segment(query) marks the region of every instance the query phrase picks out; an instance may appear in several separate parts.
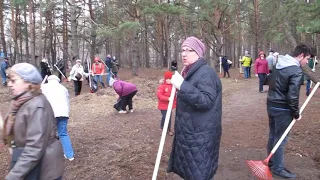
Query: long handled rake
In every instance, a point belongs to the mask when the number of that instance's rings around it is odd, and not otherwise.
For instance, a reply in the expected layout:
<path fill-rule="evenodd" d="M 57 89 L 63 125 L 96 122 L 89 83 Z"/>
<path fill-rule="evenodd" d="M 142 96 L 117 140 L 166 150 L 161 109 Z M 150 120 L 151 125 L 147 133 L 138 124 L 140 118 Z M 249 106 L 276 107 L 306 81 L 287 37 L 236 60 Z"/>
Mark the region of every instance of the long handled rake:
<path fill-rule="evenodd" d="M 283 134 L 279 140 L 273 148 L 271 152 L 265 160 L 261 161 L 259 161 L 247 160 L 246 163 L 254 176 L 256 177 L 260 180 L 272 180 L 272 175 L 269 169 L 268 164 L 270 159 L 276 151 L 282 142 L 293 126 L 295 124 L 296 120 L 293 120 L 289 125 L 286 130 Z M 300 110 L 300 114 L 301 114 L 318 88 L 320 84 L 320 82 L 318 82 L 314 88 L 311 93 L 305 101 Z"/>
<path fill-rule="evenodd" d="M 4 121 L 2 116 L 0 112 L 0 129 L 1 131 L 4 127 L 3 128 L 4 124 Z"/>
<path fill-rule="evenodd" d="M 172 88 L 170 96 L 170 99 L 167 111 L 165 120 L 163 129 L 162 134 L 158 151 L 155 165 L 153 175 L 152 180 L 156 180 L 160 163 L 161 158 L 163 149 L 166 136 L 170 118 L 173 105 L 175 92 L 176 92 L 176 89 L 173 85 Z"/>

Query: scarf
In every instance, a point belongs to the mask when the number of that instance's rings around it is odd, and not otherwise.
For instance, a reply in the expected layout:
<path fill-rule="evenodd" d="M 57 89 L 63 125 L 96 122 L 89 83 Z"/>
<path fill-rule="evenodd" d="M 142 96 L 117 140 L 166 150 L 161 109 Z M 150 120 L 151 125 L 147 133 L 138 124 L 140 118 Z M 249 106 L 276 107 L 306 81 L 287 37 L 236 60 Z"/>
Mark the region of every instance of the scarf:
<path fill-rule="evenodd" d="M 187 75 L 192 66 L 192 63 L 191 65 L 185 66 L 183 68 L 181 74 L 184 79 Z"/>
<path fill-rule="evenodd" d="M 38 92 L 32 92 L 26 91 L 18 95 L 13 98 L 11 104 L 11 108 L 9 114 L 5 119 L 4 123 L 3 136 L 2 135 L 4 143 L 5 144 L 10 146 L 12 145 L 13 137 L 14 134 L 13 129 L 15 121 L 15 117 L 18 111 L 23 104 L 35 97 L 41 94 Z"/>

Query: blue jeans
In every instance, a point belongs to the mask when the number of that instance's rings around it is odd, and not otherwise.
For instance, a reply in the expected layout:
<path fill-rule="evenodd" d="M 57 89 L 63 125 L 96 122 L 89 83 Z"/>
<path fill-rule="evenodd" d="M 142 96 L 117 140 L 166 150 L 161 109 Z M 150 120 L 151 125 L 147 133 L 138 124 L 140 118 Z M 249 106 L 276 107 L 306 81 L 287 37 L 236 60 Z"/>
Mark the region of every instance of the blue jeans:
<path fill-rule="evenodd" d="M 102 75 L 94 75 L 94 80 L 97 82 L 97 86 L 99 81 L 100 83 L 103 87 L 105 87 L 102 77 Z"/>
<path fill-rule="evenodd" d="M 259 79 L 259 91 L 263 91 L 263 85 L 265 81 L 267 74 L 263 73 L 259 73 L 258 75 Z"/>
<path fill-rule="evenodd" d="M 74 153 L 71 142 L 70 138 L 68 134 L 67 127 L 68 119 L 70 118 L 66 117 L 58 117 L 56 118 L 57 122 L 57 126 L 59 138 L 62 144 L 63 149 L 65 156 L 69 159 L 74 157 Z"/>
<path fill-rule="evenodd" d="M 309 95 L 310 93 L 311 80 L 308 79 L 307 81 L 306 88 L 306 94 Z"/>
<path fill-rule="evenodd" d="M 6 80 L 7 78 L 6 77 L 2 77 L 2 85 L 6 84 Z"/>
<path fill-rule="evenodd" d="M 289 109 L 276 108 L 268 106 L 267 105 L 267 110 L 269 118 L 269 138 L 267 148 L 267 153 L 269 154 L 273 148 L 285 131 L 293 119 L 291 112 Z M 284 168 L 284 147 L 288 140 L 288 135 L 287 135 L 271 159 L 269 164 L 272 168 L 273 171 L 279 172 L 283 170 Z"/>
<path fill-rule="evenodd" d="M 249 78 L 249 75 L 250 67 L 244 67 L 244 78 Z"/>
<path fill-rule="evenodd" d="M 166 116 L 167 110 L 161 110 L 161 112 L 162 116 L 160 126 L 162 130 L 163 128 Z M 168 130 L 172 131 L 171 130 L 171 116 L 172 112 L 171 112 L 169 121 Z"/>
<path fill-rule="evenodd" d="M 108 86 L 109 84 L 109 82 L 111 78 L 111 72 L 109 71 L 107 71 L 106 82 Z"/>
<path fill-rule="evenodd" d="M 117 72 L 113 72 L 113 76 L 114 74 L 113 78 L 117 78 Z"/>

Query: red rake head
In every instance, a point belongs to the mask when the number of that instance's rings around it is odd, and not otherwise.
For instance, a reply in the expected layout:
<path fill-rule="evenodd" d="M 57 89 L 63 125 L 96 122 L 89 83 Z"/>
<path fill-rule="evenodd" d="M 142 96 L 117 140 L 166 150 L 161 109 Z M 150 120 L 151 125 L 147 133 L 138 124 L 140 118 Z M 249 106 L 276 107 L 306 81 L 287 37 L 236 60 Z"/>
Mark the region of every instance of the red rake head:
<path fill-rule="evenodd" d="M 257 161 L 247 160 L 246 163 L 254 176 L 258 178 L 260 180 L 271 180 L 273 179 L 267 163 L 263 161 Z"/>

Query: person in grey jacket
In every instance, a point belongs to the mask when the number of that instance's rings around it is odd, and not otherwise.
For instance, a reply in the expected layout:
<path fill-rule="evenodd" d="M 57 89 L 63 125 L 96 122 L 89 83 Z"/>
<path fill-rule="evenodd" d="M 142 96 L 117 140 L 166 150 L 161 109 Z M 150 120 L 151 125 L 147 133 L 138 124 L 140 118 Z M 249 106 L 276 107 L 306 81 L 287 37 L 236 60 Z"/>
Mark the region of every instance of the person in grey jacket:
<path fill-rule="evenodd" d="M 41 94 L 40 85 L 42 81 L 42 77 L 38 71 L 33 65 L 26 63 L 18 63 L 11 67 L 7 72 L 9 78 L 8 85 L 12 93 L 13 97 L 11 104 L 11 109 L 4 121 L 4 125 L 2 137 L 5 144 L 12 149 L 11 163 L 9 172 L 5 178 L 5 180 L 61 180 L 64 172 L 64 164 L 63 153 L 61 144 L 56 135 L 57 130 L 55 117 L 51 105 L 43 94 Z"/>
<path fill-rule="evenodd" d="M 207 63 L 203 58 L 205 51 L 205 46 L 200 40 L 195 37 L 189 37 L 182 43 L 181 50 L 181 55 L 184 66 L 181 76 L 177 71 L 172 77 L 171 82 L 178 90 L 177 95 L 177 100 L 175 125 L 174 130 L 175 134 L 172 147 L 172 150 L 169 162 L 168 172 L 174 172 L 184 179 L 189 180 L 209 180 L 213 179 L 218 167 L 219 152 L 222 129 L 221 125 L 222 107 L 222 87 L 220 79 L 215 71 Z"/>

